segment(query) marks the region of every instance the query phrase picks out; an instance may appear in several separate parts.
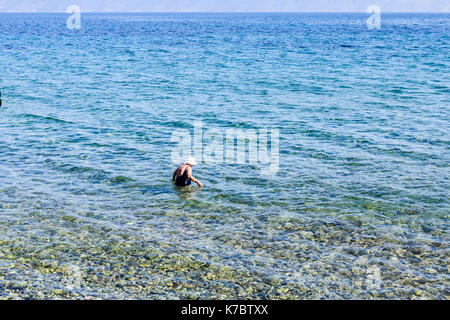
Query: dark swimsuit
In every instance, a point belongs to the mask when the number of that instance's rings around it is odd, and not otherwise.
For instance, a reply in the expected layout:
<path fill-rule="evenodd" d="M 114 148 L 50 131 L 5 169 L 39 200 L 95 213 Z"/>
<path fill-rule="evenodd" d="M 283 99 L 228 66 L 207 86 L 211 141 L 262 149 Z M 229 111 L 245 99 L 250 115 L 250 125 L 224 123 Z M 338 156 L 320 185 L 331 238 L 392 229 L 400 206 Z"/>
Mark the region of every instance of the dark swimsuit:
<path fill-rule="evenodd" d="M 185 168 L 183 175 L 179 176 L 176 176 L 175 181 L 175 185 L 178 186 L 183 187 L 188 186 L 191 184 L 191 180 L 188 178 L 187 173 L 187 169 Z"/>

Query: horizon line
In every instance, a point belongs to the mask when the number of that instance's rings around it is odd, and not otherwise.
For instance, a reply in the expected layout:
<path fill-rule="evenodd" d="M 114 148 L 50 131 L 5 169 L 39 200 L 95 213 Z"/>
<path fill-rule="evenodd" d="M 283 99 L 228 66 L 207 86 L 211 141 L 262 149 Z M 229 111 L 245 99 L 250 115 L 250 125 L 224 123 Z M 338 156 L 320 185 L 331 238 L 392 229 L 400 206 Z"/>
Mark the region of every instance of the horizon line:
<path fill-rule="evenodd" d="M 81 13 L 248 13 L 309 13 L 362 13 L 367 14 L 367 11 L 144 11 L 134 10 L 132 11 L 81 11 Z M 403 13 L 407 14 L 416 13 L 426 13 L 449 14 L 450 11 L 384 11 L 386 12 L 381 11 L 381 13 L 397 13 L 395 14 Z M 65 11 L 39 11 L 34 10 L 30 11 L 0 11 L 0 13 L 41 13 L 45 14 L 54 13 L 60 13 L 69 14 Z"/>

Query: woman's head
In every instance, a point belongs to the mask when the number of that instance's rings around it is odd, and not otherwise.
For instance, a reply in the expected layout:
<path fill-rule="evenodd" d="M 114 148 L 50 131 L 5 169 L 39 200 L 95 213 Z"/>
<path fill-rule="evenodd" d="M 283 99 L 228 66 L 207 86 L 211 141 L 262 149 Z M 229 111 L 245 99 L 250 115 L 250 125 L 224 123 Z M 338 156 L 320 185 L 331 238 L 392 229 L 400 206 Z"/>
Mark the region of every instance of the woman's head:
<path fill-rule="evenodd" d="M 187 165 L 194 166 L 196 165 L 196 161 L 194 157 L 189 157 L 189 158 L 185 160 L 185 164 Z"/>

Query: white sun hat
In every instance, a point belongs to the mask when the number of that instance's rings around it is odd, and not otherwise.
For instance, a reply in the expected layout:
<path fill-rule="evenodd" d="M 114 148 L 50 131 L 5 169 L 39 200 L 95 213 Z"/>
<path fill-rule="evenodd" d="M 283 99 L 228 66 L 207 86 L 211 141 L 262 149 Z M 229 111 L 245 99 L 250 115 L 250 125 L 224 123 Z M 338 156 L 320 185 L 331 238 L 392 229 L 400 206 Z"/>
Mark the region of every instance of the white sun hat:
<path fill-rule="evenodd" d="M 197 164 L 196 161 L 194 157 L 189 157 L 189 158 L 185 160 L 185 164 L 191 165 L 193 166 Z"/>

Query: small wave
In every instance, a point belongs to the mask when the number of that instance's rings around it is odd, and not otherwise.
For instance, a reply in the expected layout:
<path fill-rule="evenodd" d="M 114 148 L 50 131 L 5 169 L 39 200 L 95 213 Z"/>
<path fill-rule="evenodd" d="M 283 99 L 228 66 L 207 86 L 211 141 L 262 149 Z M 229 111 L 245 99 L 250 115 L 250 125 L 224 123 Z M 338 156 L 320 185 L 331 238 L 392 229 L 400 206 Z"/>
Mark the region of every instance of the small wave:
<path fill-rule="evenodd" d="M 32 114 L 22 114 L 18 116 L 29 119 L 42 120 L 46 122 L 53 122 L 62 123 L 73 124 L 73 122 L 56 118 L 54 117 L 48 116 L 44 116 Z"/>
<path fill-rule="evenodd" d="M 120 184 L 121 183 L 130 182 L 135 181 L 135 180 L 129 177 L 123 176 L 117 176 L 110 179 L 109 180 L 110 183 Z"/>

